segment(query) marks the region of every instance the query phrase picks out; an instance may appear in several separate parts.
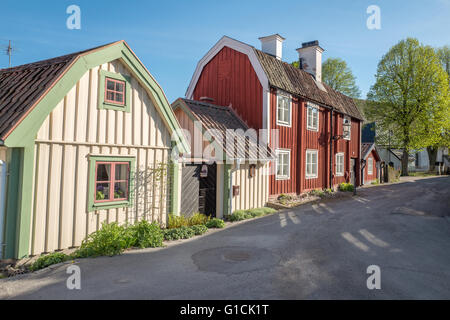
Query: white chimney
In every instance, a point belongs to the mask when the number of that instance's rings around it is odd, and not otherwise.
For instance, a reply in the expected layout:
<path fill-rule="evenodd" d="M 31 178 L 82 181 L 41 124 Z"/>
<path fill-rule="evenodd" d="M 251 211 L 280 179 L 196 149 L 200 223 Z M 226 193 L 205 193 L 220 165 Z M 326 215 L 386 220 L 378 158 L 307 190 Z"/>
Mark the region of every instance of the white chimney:
<path fill-rule="evenodd" d="M 296 50 L 299 54 L 299 67 L 304 70 L 313 75 L 318 82 L 322 83 L 322 54 L 324 49 L 319 46 L 319 42 L 317 40 L 309 42 L 302 43 L 302 47 Z"/>
<path fill-rule="evenodd" d="M 267 36 L 258 38 L 261 42 L 261 49 L 262 51 L 275 57 L 279 60 L 283 59 L 282 58 L 282 44 L 285 39 L 286 38 L 284 38 L 278 34 Z"/>

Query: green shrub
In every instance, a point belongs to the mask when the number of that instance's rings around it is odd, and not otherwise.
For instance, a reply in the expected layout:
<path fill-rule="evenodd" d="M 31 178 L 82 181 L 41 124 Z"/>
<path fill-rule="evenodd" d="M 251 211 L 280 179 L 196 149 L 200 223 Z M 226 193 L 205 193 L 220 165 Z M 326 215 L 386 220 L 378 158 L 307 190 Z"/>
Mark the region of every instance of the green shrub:
<path fill-rule="evenodd" d="M 188 220 L 185 216 L 181 215 L 178 216 L 171 214 L 168 217 L 168 223 L 167 228 L 170 229 L 180 228 L 181 227 L 190 225 Z"/>
<path fill-rule="evenodd" d="M 315 190 L 310 191 L 310 195 L 315 196 L 319 196 L 321 198 L 325 196 L 325 192 L 321 190 L 313 189 Z"/>
<path fill-rule="evenodd" d="M 126 228 L 115 223 L 108 224 L 103 222 L 101 229 L 89 235 L 83 242 L 79 250 L 75 253 L 74 257 L 81 258 L 91 256 L 111 256 L 121 254 L 126 249 L 132 246 L 135 241 L 133 238 L 133 234 L 128 227 Z"/>
<path fill-rule="evenodd" d="M 230 221 L 234 222 L 239 221 L 245 220 L 251 218 L 253 217 L 251 215 L 246 212 L 248 211 L 242 210 L 237 210 L 232 214 L 228 216 L 229 221 Z"/>
<path fill-rule="evenodd" d="M 265 215 L 265 211 L 263 209 L 259 208 L 255 209 L 252 209 L 248 210 L 248 214 L 252 216 L 250 217 L 259 217 Z"/>
<path fill-rule="evenodd" d="M 59 252 L 49 254 L 40 257 L 29 267 L 30 271 L 36 271 L 47 267 L 51 265 L 61 263 L 67 261 L 71 259 L 71 257 L 63 253 Z"/>
<path fill-rule="evenodd" d="M 142 248 L 159 247 L 163 246 L 164 235 L 160 227 L 155 223 L 150 223 L 145 220 L 143 220 L 138 223 L 130 227 L 129 230 L 131 233 L 130 235 L 133 241 L 132 240 L 131 246 Z"/>
<path fill-rule="evenodd" d="M 217 218 L 213 218 L 206 223 L 206 227 L 209 228 L 224 228 L 225 226 L 225 222 L 222 220 Z"/>
<path fill-rule="evenodd" d="M 168 241 L 175 240 L 183 239 L 187 239 L 193 237 L 195 234 L 194 230 L 190 227 L 183 226 L 181 227 L 172 229 L 168 229 L 164 230 L 164 239 Z"/>
<path fill-rule="evenodd" d="M 372 185 L 378 185 L 379 183 L 379 179 L 377 178 L 376 180 L 371 182 Z"/>
<path fill-rule="evenodd" d="M 207 232 L 208 230 L 207 226 L 206 226 L 202 224 L 198 225 L 195 225 L 191 227 L 190 227 L 194 232 L 195 235 L 201 235 Z"/>
<path fill-rule="evenodd" d="M 203 225 L 207 223 L 210 219 L 210 217 L 200 213 L 195 213 L 193 216 L 189 217 L 188 222 L 188 226 L 201 225 Z"/>
<path fill-rule="evenodd" d="M 269 207 L 265 207 L 260 209 L 263 210 L 266 215 L 268 214 L 272 214 L 276 212 L 277 212 L 277 210 Z"/>
<path fill-rule="evenodd" d="M 348 192 L 352 192 L 354 191 L 354 187 L 353 184 L 349 183 L 341 183 L 339 186 L 339 190 L 341 191 Z"/>

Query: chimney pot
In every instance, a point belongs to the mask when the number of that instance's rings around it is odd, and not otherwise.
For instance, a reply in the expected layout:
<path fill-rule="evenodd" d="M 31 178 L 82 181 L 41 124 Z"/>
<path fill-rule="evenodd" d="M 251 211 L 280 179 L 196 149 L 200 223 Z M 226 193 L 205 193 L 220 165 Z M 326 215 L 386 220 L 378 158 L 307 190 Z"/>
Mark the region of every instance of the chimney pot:
<path fill-rule="evenodd" d="M 284 38 L 278 34 L 274 34 L 269 36 L 261 37 L 259 39 L 261 42 L 261 51 L 262 51 L 275 57 L 279 60 L 283 59 L 282 58 L 282 50 Z"/>

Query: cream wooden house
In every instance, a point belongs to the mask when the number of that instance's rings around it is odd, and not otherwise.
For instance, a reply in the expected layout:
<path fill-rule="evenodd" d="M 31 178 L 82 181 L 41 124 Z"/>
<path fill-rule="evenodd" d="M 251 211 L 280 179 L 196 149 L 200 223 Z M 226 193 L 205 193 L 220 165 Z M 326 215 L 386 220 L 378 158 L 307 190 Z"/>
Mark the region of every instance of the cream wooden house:
<path fill-rule="evenodd" d="M 177 163 L 174 170 L 170 170 L 171 153 L 186 150 L 187 144 L 177 138 L 172 142 L 171 135 L 180 127 L 163 91 L 145 67 L 123 40 L 107 45 L 78 53 L 8 69 L 0 70 L 0 164 L 3 172 L 8 172 L 4 184 L 0 178 L 0 242 L 2 246 L 2 258 L 19 258 L 79 246 L 88 234 L 99 229 L 103 222 L 133 223 L 140 218 L 165 224 L 167 212 L 178 212 L 179 183 Z"/>

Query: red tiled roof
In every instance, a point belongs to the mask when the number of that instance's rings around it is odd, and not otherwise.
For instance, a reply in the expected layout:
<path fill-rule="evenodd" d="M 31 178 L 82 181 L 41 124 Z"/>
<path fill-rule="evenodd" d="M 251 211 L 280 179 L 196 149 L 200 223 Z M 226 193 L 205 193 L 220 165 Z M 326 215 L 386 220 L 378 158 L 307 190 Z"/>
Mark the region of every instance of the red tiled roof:
<path fill-rule="evenodd" d="M 4 140 L 10 132 L 20 121 L 49 90 L 81 55 L 109 45 L 108 44 L 99 47 L 50 59 L 5 69 L 0 69 L 0 140 Z"/>

